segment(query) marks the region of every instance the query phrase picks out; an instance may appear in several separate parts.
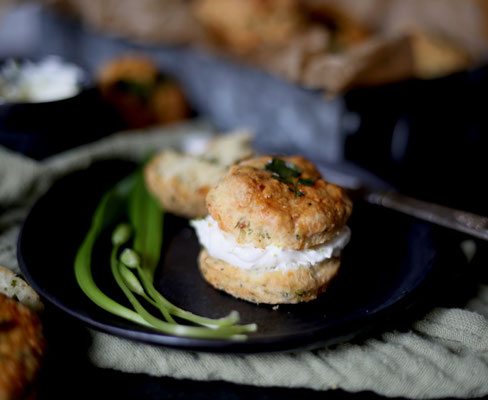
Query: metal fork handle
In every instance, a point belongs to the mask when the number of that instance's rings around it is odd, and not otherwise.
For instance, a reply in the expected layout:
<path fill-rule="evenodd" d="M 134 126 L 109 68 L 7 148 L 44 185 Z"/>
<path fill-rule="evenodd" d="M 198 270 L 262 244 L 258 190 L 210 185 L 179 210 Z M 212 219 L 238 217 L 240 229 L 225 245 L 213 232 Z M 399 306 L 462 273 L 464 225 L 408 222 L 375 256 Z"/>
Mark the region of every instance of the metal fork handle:
<path fill-rule="evenodd" d="M 481 239 L 488 240 L 488 218 L 483 216 L 416 199 L 394 192 L 368 192 L 364 197 L 367 202 L 388 208 L 432 223 L 474 236 Z"/>

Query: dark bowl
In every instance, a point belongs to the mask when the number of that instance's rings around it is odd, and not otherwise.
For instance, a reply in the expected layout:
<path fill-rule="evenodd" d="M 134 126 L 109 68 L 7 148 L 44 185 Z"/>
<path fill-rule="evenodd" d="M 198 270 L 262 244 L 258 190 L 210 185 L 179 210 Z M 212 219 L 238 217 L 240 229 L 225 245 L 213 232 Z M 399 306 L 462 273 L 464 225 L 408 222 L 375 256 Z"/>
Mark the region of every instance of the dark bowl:
<path fill-rule="evenodd" d="M 62 151 L 97 139 L 115 129 L 112 114 L 108 108 L 104 105 L 94 84 L 89 74 L 85 72 L 83 78 L 80 82 L 81 87 L 78 93 L 71 97 L 51 101 L 35 102 L 12 102 L 0 104 L 0 145 L 21 153 L 35 159 L 41 159 Z M 6 61 L 2 60 L 0 65 Z"/>

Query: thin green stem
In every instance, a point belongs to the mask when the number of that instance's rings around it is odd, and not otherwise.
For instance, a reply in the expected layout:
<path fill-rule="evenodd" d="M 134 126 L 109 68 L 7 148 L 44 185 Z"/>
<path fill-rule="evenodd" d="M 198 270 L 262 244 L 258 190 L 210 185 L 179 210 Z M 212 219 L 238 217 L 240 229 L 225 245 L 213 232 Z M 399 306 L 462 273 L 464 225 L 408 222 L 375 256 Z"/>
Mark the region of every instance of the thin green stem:
<path fill-rule="evenodd" d="M 111 313 L 126 319 L 145 326 L 149 326 L 149 324 L 138 314 L 132 310 L 123 306 L 104 294 L 99 288 L 94 281 L 91 270 L 91 257 L 93 246 L 97 236 L 95 231 L 90 231 L 84 240 L 76 256 L 74 264 L 75 277 L 80 287 L 87 297 L 91 299 L 96 304 L 103 309 Z"/>
<path fill-rule="evenodd" d="M 120 246 L 114 246 L 111 253 L 110 261 L 112 273 L 117 282 L 125 294 L 124 288 L 123 289 L 120 282 L 122 282 L 124 287 L 131 292 L 120 273 L 120 269 L 119 262 L 117 256 Z M 156 305 L 160 310 L 168 323 L 176 324 L 176 322 L 165 307 L 159 307 L 156 303 Z M 148 320 L 143 317 L 146 321 Z M 128 298 L 127 294 L 126 295 Z"/>
<path fill-rule="evenodd" d="M 201 327 L 188 326 L 170 323 L 159 319 L 150 314 L 140 303 L 135 296 L 125 284 L 119 271 L 117 261 L 111 265 L 112 272 L 117 283 L 124 293 L 134 308 L 141 317 L 155 329 L 164 333 L 172 335 L 199 338 L 221 339 L 226 338 L 234 340 L 245 340 L 246 336 L 241 334 L 243 329 L 237 326 L 223 327 L 216 329 Z"/>
<path fill-rule="evenodd" d="M 152 305 L 157 308 L 157 303 L 151 298 L 147 295 L 138 279 L 129 268 L 127 268 L 126 264 L 120 261 L 119 265 L 119 269 L 123 279 L 126 285 L 133 293 L 137 294 L 142 297 L 148 302 Z"/>
<path fill-rule="evenodd" d="M 221 318 L 215 319 L 199 316 L 184 310 L 174 305 L 161 295 L 154 287 L 151 281 L 143 269 L 139 266 L 137 269 L 138 273 L 144 287 L 149 295 L 158 303 L 166 307 L 170 313 L 180 318 L 205 326 L 213 328 L 231 326 L 238 322 L 239 318 L 239 314 L 235 311 L 231 312 L 228 316 Z M 247 325 L 250 332 L 251 331 L 255 331 L 255 324 Z"/>
<path fill-rule="evenodd" d="M 162 244 L 163 218 L 164 212 L 145 188 L 141 170 L 120 181 L 103 196 L 94 213 L 90 228 L 77 252 L 74 262 L 75 277 L 82 291 L 96 304 L 103 309 L 115 315 L 138 324 L 155 329 L 160 332 L 171 335 L 199 338 L 240 340 L 246 340 L 245 333 L 256 331 L 256 324 L 235 325 L 239 318 L 238 313 L 234 311 L 224 318 L 213 319 L 199 316 L 175 306 L 166 299 L 153 286 L 153 274 L 159 260 Z M 127 217 L 127 208 L 131 225 L 119 224 L 112 234 L 112 252 L 110 258 L 110 267 L 115 280 L 134 309 L 128 308 L 118 303 L 103 293 L 94 282 L 92 271 L 92 257 L 94 245 L 102 232 Z M 137 256 L 125 261 L 133 268 L 137 268 L 139 279 L 125 264 L 117 259 L 119 251 L 131 238 L 133 233 L 133 245 Z M 160 319 L 149 313 L 139 301 L 137 296 L 140 296 L 161 312 L 165 320 Z M 176 323 L 173 316 L 204 326 L 183 325 Z"/>

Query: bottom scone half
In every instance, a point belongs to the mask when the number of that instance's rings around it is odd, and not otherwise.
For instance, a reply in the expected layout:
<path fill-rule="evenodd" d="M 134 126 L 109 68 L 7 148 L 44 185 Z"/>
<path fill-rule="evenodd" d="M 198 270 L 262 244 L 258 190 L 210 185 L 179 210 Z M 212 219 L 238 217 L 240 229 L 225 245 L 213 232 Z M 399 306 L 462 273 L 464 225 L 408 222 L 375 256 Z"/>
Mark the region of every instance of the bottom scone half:
<path fill-rule="evenodd" d="M 217 289 L 222 290 L 235 297 L 255 303 L 276 304 L 293 304 L 301 302 L 306 302 L 316 299 L 318 295 L 325 291 L 332 279 L 337 275 L 340 265 L 340 256 L 329 258 L 314 265 L 300 267 L 296 269 L 284 271 L 280 270 L 274 271 L 265 270 L 243 269 L 232 265 L 222 260 L 210 256 L 206 250 L 202 249 L 199 256 L 199 267 L 202 275 L 207 282 Z"/>

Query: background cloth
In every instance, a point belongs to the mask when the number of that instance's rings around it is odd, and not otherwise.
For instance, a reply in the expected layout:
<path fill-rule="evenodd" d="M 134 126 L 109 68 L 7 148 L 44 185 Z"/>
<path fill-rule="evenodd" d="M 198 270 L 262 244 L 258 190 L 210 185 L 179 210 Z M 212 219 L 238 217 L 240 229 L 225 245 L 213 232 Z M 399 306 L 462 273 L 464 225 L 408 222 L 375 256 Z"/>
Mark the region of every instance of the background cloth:
<path fill-rule="evenodd" d="M 89 358 L 95 366 L 130 372 L 198 380 L 220 380 L 259 386 L 301 387 L 322 390 L 338 388 L 353 392 L 369 390 L 385 396 L 399 396 L 411 398 L 478 397 L 488 394 L 488 285 L 480 284 L 476 295 L 461 308 L 435 308 L 405 330 L 382 332 L 362 341 L 337 345 L 310 351 L 244 355 L 201 353 L 171 349 L 131 341 L 103 333 L 90 330 L 92 341 L 89 350 Z M 0 147 L 0 264 L 19 273 L 16 255 L 16 244 L 21 225 L 33 203 L 58 178 L 72 171 L 89 166 L 93 161 L 110 158 L 120 158 L 139 161 L 150 152 L 167 146 L 178 147 L 185 140 L 194 136 L 211 134 L 211 128 L 199 121 L 145 132 L 120 133 L 90 144 L 51 157 L 42 161 L 34 161 Z"/>

